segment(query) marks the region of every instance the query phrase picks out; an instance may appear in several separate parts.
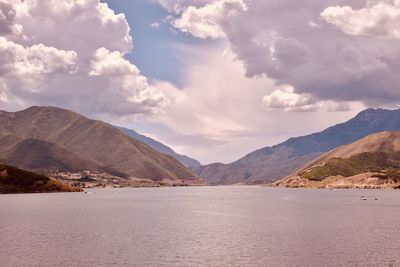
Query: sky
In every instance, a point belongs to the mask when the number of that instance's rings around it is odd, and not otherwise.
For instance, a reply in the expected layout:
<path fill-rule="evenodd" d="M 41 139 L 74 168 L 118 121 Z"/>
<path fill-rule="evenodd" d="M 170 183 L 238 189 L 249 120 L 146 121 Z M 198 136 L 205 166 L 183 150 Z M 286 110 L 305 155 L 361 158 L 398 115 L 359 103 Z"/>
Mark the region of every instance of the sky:
<path fill-rule="evenodd" d="M 0 0 L 0 109 L 14 111 L 34 105 L 50 105 L 70 109 L 96 119 L 137 130 L 170 146 L 178 152 L 196 158 L 205 164 L 215 162 L 231 162 L 258 148 L 276 144 L 290 137 L 308 134 L 347 120 L 368 107 L 397 108 L 400 98 L 400 62 L 400 0 L 146 0 L 32 0 L 28 1 Z"/>

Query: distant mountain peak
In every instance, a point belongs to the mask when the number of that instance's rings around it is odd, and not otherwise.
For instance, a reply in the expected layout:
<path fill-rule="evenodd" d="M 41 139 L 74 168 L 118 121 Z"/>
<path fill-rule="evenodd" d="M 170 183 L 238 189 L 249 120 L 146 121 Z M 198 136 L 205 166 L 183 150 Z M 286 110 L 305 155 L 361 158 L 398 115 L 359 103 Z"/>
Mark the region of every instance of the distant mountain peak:
<path fill-rule="evenodd" d="M 177 153 L 171 148 L 158 141 L 144 135 L 140 134 L 134 130 L 128 129 L 123 127 L 119 127 L 124 133 L 148 145 L 152 148 L 161 153 L 166 154 L 173 157 L 179 161 L 184 165 L 187 167 L 198 167 L 202 164 L 198 161 L 185 155 L 182 155 Z"/>
<path fill-rule="evenodd" d="M 315 158 L 337 147 L 349 144 L 359 139 L 371 134 L 384 131 L 396 131 L 400 130 L 400 109 L 391 110 L 379 108 L 377 109 L 369 108 L 361 112 L 351 119 L 343 123 L 337 124 L 319 132 L 304 136 L 291 138 L 284 142 L 271 147 L 264 147 L 248 154 L 244 157 L 230 164 L 208 165 L 196 168 L 195 172 L 213 184 L 256 183 L 274 181 L 282 178 L 293 173 Z"/>
<path fill-rule="evenodd" d="M 50 106 L 31 106 L 23 110 L 17 112 L 35 112 L 52 111 L 59 111 L 66 112 L 75 113 L 75 112 L 58 107 Z"/>
<path fill-rule="evenodd" d="M 400 112 L 400 109 L 392 109 L 374 108 L 368 108 L 358 113 L 353 119 L 370 119 L 374 118 L 383 114 L 396 112 Z"/>

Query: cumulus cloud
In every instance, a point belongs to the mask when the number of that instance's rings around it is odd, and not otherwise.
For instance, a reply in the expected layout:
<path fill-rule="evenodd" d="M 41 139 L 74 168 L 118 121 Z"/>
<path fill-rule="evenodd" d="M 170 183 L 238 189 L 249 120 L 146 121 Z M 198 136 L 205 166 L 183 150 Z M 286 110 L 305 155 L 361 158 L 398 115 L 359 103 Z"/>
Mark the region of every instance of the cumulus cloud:
<path fill-rule="evenodd" d="M 314 98 L 308 94 L 297 94 L 292 86 L 284 86 L 274 90 L 263 98 L 263 104 L 264 108 L 269 109 L 278 109 L 291 112 L 314 112 L 320 110 L 324 110 L 330 112 L 343 112 L 351 110 L 351 104 L 347 102 L 323 101 L 318 100 Z M 356 103 L 352 103 L 353 105 Z"/>
<path fill-rule="evenodd" d="M 139 76 L 139 69 L 135 65 L 131 64 L 128 60 L 124 59 L 122 54 L 117 51 L 112 52 L 107 49 L 103 47 L 98 49 L 95 53 L 93 60 L 91 62 L 90 71 L 90 75 L 99 76 L 99 75 L 122 76 L 127 74 L 131 74 L 137 76 Z M 144 81 L 146 81 L 144 77 L 138 77 Z"/>
<path fill-rule="evenodd" d="M 367 105 L 386 105 L 400 100 L 398 85 L 400 81 L 399 71 L 400 49 L 396 41 L 399 27 L 398 9 L 399 0 L 368 1 L 360 0 L 349 1 L 343 0 L 299 0 L 294 2 L 289 0 L 253 0 L 245 2 L 247 9 L 237 9 L 228 16 L 212 19 L 214 29 L 219 29 L 213 37 L 224 36 L 233 52 L 246 68 L 246 76 L 252 78 L 265 76 L 274 80 L 278 86 L 291 85 L 297 95 L 309 95 L 319 101 L 345 102 L 350 101 L 362 101 Z M 201 38 L 210 37 L 206 34 L 200 34 L 194 30 L 178 26 L 181 31 L 191 32 L 195 36 Z M 184 18 L 185 12 L 194 13 L 187 2 L 186 7 L 176 15 L 178 20 Z M 195 10 L 201 10 L 207 6 L 216 5 L 221 0 L 214 0 L 202 5 L 197 4 Z M 196 12 L 196 21 L 203 22 L 202 13 Z M 227 6 L 222 6 L 221 14 L 229 10 Z M 209 16 L 206 12 L 204 17 L 206 21 Z"/>
<path fill-rule="evenodd" d="M 80 54 L 88 56 L 94 52 L 97 48 L 104 47 L 111 51 L 118 51 L 124 54 L 128 52 L 132 49 L 132 38 L 130 35 L 130 28 L 124 14 L 115 14 L 113 10 L 109 8 L 107 4 L 102 3 L 98 0 L 65 0 L 61 1 L 53 0 L 42 0 L 20 1 L 5 0 L 12 3 L 16 13 L 16 23 L 22 25 L 24 34 L 29 37 L 28 43 L 39 43 L 65 50 L 73 50 Z"/>
<path fill-rule="evenodd" d="M 265 108 L 280 109 L 284 109 L 288 111 L 315 111 L 317 108 L 315 101 L 311 97 L 304 95 L 298 94 L 294 92 L 294 88 L 291 86 L 285 86 L 284 88 L 278 89 L 267 95 L 263 99 L 263 103 Z"/>
<path fill-rule="evenodd" d="M 3 37 L 0 37 L 0 53 L 2 56 L 0 59 L 0 73 L 4 74 L 23 75 L 36 75 L 54 73 L 56 72 L 61 73 L 73 73 L 77 58 L 77 54 L 73 51 L 69 51 L 59 50 L 53 47 L 48 47 L 41 44 L 25 47 L 14 42 L 10 41 Z"/>
<path fill-rule="evenodd" d="M 44 105 L 56 105 L 95 115 L 104 114 L 112 116 L 121 116 L 141 113 L 150 114 L 161 112 L 168 102 L 163 94 L 151 85 L 136 66 L 124 58 L 133 47 L 129 26 L 123 14 L 116 14 L 106 4 L 96 0 L 42 0 L 22 1 L 0 0 L 0 75 L 0 102 L 2 106 L 17 109 L 33 104 Z"/>
<path fill-rule="evenodd" d="M 196 37 L 203 38 L 217 39 L 225 37 L 225 36 L 220 24 L 221 20 L 229 16 L 234 12 L 238 10 L 245 10 L 248 8 L 242 0 L 218 0 L 199 7 L 192 5 L 180 10 L 183 10 L 178 18 L 169 17 L 170 23 L 177 29 L 183 32 L 189 33 Z M 175 9 L 179 12 L 180 9 Z"/>
<path fill-rule="evenodd" d="M 376 38 L 387 39 L 400 39 L 400 0 L 384 0 L 382 1 L 368 1 L 366 6 L 360 9 L 354 9 L 350 6 L 332 6 L 327 8 L 321 13 L 321 17 L 330 23 L 336 26 L 348 35 L 359 35 Z"/>
<path fill-rule="evenodd" d="M 118 104 L 121 108 L 126 104 L 126 109 L 121 109 L 120 115 L 124 115 L 124 110 L 127 114 L 132 113 L 150 113 L 161 106 L 165 107 L 168 105 L 168 101 L 160 91 L 149 85 L 148 81 L 144 76 L 140 75 L 140 72 L 138 68 L 123 57 L 121 53 L 116 51 L 112 52 L 105 48 L 101 48 L 96 51 L 94 58 L 91 62 L 89 75 L 97 78 L 101 80 L 105 79 L 109 83 L 109 87 L 113 88 L 113 96 L 120 96 L 121 99 L 125 99 L 126 103 L 122 102 Z M 119 101 L 118 97 L 115 101 Z"/>

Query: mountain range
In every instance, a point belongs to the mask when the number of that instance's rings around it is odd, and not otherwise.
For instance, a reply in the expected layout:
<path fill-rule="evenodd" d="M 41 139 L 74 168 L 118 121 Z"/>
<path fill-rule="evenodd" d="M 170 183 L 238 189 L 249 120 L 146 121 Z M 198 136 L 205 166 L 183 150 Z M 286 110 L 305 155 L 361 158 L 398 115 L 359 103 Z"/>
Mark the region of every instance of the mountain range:
<path fill-rule="evenodd" d="M 155 150 L 161 153 L 169 155 L 173 157 L 182 163 L 184 166 L 189 167 L 198 167 L 202 164 L 198 161 L 185 155 L 177 154 L 174 150 L 158 141 L 144 135 L 140 134 L 137 132 L 133 130 L 121 127 L 119 128 L 126 134 L 141 142 L 146 144 Z"/>
<path fill-rule="evenodd" d="M 89 119 L 77 113 L 60 108 L 35 106 L 22 111 L 14 112 L 0 111 L 0 160 L 20 167 L 32 170 L 40 170 L 45 169 L 49 170 L 70 171 L 94 170 L 122 177 L 133 177 L 160 181 L 164 179 L 174 180 L 197 179 L 197 177 L 178 161 L 172 157 L 154 150 L 147 145 L 129 136 L 116 127 L 101 121 Z"/>
<path fill-rule="evenodd" d="M 370 135 L 350 144 L 339 147 L 323 155 L 295 174 L 278 181 L 272 184 L 273 186 L 284 187 L 299 187 L 322 188 L 400 188 L 400 132 L 382 132 Z"/>
<path fill-rule="evenodd" d="M 400 110 L 372 109 L 368 109 L 361 112 L 353 118 L 346 122 L 330 127 L 323 131 L 305 136 L 291 138 L 284 142 L 274 146 L 262 148 L 253 152 L 234 162 L 229 164 L 216 163 L 198 167 L 193 169 L 195 173 L 207 180 L 208 184 L 234 184 L 238 183 L 247 184 L 258 184 L 265 183 L 277 180 L 292 174 L 323 154 L 337 147 L 351 143 L 370 134 L 385 131 L 393 131 L 400 130 Z"/>
<path fill-rule="evenodd" d="M 43 171 L 41 170 L 77 172 L 85 170 L 92 170 L 117 176 L 145 179 L 156 181 L 168 180 L 193 181 L 199 181 L 199 177 L 204 178 L 211 185 L 246 184 L 259 184 L 273 182 L 293 174 L 328 151 L 351 143 L 374 133 L 400 130 L 400 110 L 368 109 L 361 112 L 349 121 L 330 127 L 320 132 L 304 136 L 292 138 L 275 146 L 259 149 L 232 163 L 228 164 L 217 163 L 200 166 L 198 161 L 176 153 L 170 148 L 153 139 L 139 134 L 135 131 L 123 128 L 118 128 L 98 120 L 92 120 L 74 112 L 59 108 L 51 107 L 31 107 L 25 110 L 16 112 L 0 111 L 0 161 L 31 170 Z M 194 174 L 184 165 L 192 167 Z"/>

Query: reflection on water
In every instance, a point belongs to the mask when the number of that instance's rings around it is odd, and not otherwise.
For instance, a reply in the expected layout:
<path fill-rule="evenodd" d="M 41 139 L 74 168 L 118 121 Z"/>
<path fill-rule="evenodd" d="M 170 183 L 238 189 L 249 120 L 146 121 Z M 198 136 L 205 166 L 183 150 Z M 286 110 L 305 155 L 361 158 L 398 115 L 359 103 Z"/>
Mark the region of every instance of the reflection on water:
<path fill-rule="evenodd" d="M 273 189 L 254 187 L 191 187 L 180 188 L 94 190 L 90 193 L 7 195 L 0 195 L 0 266 L 6 266 L 299 266 L 400 266 L 400 191 L 315 190 Z M 368 200 L 361 200 L 361 196 L 365 196 Z"/>

